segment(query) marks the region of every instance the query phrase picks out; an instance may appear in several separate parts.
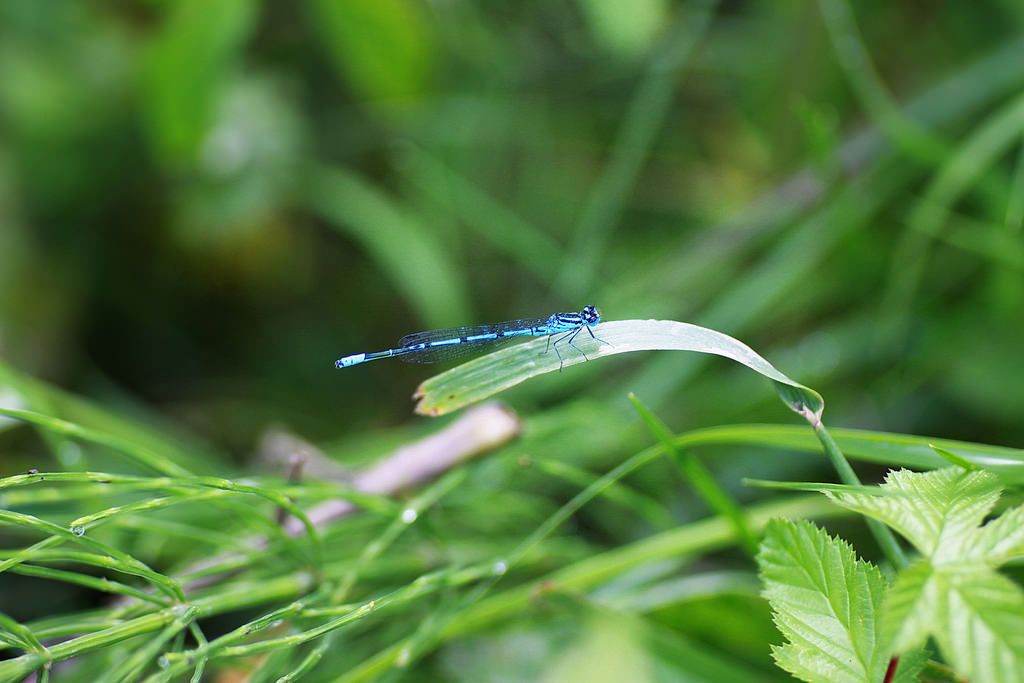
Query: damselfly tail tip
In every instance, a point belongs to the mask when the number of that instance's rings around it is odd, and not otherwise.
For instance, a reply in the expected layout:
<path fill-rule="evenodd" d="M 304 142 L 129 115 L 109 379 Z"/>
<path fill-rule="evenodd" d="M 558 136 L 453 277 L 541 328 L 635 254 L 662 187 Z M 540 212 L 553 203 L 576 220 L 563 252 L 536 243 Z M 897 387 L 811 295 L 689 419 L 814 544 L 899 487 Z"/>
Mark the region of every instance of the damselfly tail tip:
<path fill-rule="evenodd" d="M 366 354 L 362 353 L 339 358 L 335 363 L 335 367 L 338 369 L 349 367 L 364 361 Z"/>

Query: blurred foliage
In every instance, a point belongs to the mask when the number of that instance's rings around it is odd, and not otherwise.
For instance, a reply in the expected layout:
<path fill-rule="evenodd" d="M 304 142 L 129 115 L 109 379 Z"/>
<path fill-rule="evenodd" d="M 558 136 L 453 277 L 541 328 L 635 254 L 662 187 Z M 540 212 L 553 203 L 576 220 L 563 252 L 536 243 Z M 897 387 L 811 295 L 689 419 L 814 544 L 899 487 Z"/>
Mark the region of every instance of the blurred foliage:
<path fill-rule="evenodd" d="M 263 424 L 278 419 L 320 438 L 360 425 L 401 421 L 409 388 L 423 372 L 396 364 L 337 375 L 328 363 L 345 352 L 383 348 L 415 329 L 544 314 L 594 301 L 609 319 L 656 316 L 709 324 L 790 361 L 859 424 L 917 431 L 943 426 L 961 436 L 1013 441 L 1024 394 L 1016 382 L 990 390 L 1020 340 L 1021 264 L 1017 113 L 994 149 L 945 206 L 930 208 L 928 186 L 1021 85 L 1015 72 L 1021 11 L 1009 1 L 965 10 L 954 3 L 858 5 L 855 17 L 835 2 L 712 5 L 608 2 L 420 5 L 414 2 L 208 3 L 188 0 L 174 3 L 12 3 L 0 10 L 0 78 L 2 233 L 0 313 L 3 354 L 18 366 L 84 394 L 147 403 L 243 453 Z M 623 386 L 660 403 L 673 395 L 681 426 L 731 417 L 728 391 L 701 401 L 711 413 L 692 423 L 683 388 L 693 377 L 672 358 L 643 368 L 627 361 L 586 374 L 587 392 L 621 397 Z M 860 379 L 857 392 L 828 392 L 853 377 Z M 870 129 L 876 115 L 885 136 Z"/>
<path fill-rule="evenodd" d="M 655 317 L 696 322 L 742 339 L 788 375 L 823 394 L 829 424 L 1020 446 L 1024 434 L 1024 6 L 1017 0 L 987 2 L 681 2 L 677 0 L 473 3 L 384 0 L 35 2 L 0 3 L 0 405 L 25 407 L 120 434 L 223 474 L 249 459 L 267 428 L 282 424 L 345 463 L 364 463 L 438 424 L 411 416 L 410 394 L 430 369 L 388 361 L 337 372 L 332 364 L 339 355 L 389 348 L 406 332 L 538 315 L 596 303 L 606 320 Z M 727 423 L 790 420 L 764 381 L 724 361 L 664 352 L 602 359 L 528 382 L 504 396 L 526 420 L 527 434 L 512 454 L 474 465 L 472 484 L 455 506 L 466 518 L 437 520 L 475 561 L 525 535 L 579 486 L 509 458 L 554 459 L 595 474 L 651 443 L 625 397 L 633 391 L 676 431 Z M 652 621 L 615 623 L 602 611 L 583 607 L 570 648 L 549 665 L 552 678 L 613 638 L 634 655 L 639 641 L 744 648 L 736 632 L 719 636 L 666 607 Z M 44 468 L 122 467 L 104 453 L 84 452 L 0 418 L 1 474 Z M 830 479 L 823 461 L 734 446 L 711 459 L 722 485 L 747 500 L 762 494 L 739 489 L 739 477 Z M 655 525 L 601 499 L 581 513 L 573 528 L 589 546 L 561 548 L 571 558 L 642 537 Z M 681 521 L 706 515 L 664 462 L 629 476 L 630 489 Z M 426 665 L 473 681 L 489 661 L 462 641 Z M 504 633 L 511 646 L 543 652 L 569 636 L 563 621 Z M 727 629 L 747 607 L 728 602 L 701 612 Z M 774 676 L 765 648 L 742 663 Z M 526 681 L 538 677 L 532 660 L 511 663 Z"/>

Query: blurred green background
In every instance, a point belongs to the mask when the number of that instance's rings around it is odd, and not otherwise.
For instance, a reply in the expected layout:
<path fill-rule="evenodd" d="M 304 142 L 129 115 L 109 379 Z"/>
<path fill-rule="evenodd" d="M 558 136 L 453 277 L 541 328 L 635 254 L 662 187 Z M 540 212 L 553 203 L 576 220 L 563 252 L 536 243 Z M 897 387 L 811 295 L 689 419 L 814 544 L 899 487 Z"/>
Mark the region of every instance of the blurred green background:
<path fill-rule="evenodd" d="M 337 373 L 330 363 L 342 354 L 390 347 L 405 332 L 537 315 L 597 303 L 607 319 L 663 317 L 705 324 L 747 341 L 787 373 L 823 392 L 833 422 L 1020 444 L 1024 386 L 1004 365 L 1023 363 L 1020 118 L 1010 110 L 1024 83 L 1021 3 L 856 3 L 773 2 L 671 3 L 664 0 L 495 3 L 315 0 L 307 3 L 187 0 L 180 2 L 4 2 L 0 22 L 0 351 L 17 368 L 89 397 L 140 404 L 241 454 L 269 421 L 284 422 L 315 440 L 405 422 L 410 391 L 429 369 L 388 362 Z M 747 379 L 721 361 L 696 374 L 695 359 L 622 357 L 567 374 L 524 396 L 540 403 L 583 394 L 625 406 L 625 389 L 665 407 L 675 427 L 778 415 L 772 398 L 740 399 Z M 967 147 L 1001 116 L 1011 118 L 995 149 Z M 955 189 L 933 192 L 949 172 Z"/>
<path fill-rule="evenodd" d="M 925 434 L 1020 447 L 1024 439 L 1024 6 L 1017 0 L 699 2 L 588 0 L 572 2 L 348 1 L 156 0 L 84 2 L 39 0 L 0 4 L 0 356 L 12 367 L 142 423 L 156 424 L 219 457 L 209 467 L 248 460 L 268 427 L 281 424 L 344 461 L 365 461 L 441 423 L 411 416 L 410 394 L 435 368 L 384 361 L 339 372 L 332 364 L 340 355 L 388 348 L 409 331 L 545 315 L 594 302 L 607 320 L 654 317 L 695 322 L 741 338 L 788 375 L 823 394 L 828 425 Z M 532 381 L 502 396 L 527 419 L 526 449 L 601 472 L 650 442 L 625 397 L 632 390 L 677 431 L 726 423 L 795 421 L 762 379 L 724 359 L 665 352 L 616 356 Z M 746 449 L 721 454 L 713 463 L 729 489 L 743 476 L 832 478 L 824 464 Z M 665 466 L 634 483 L 681 519 L 704 514 Z M 610 509 L 580 523 L 590 542 L 611 547 L 650 530 Z M 40 466 L 42 446 L 22 430 L 3 431 L 3 475 Z M 565 501 L 576 489 L 536 473 L 537 495 Z"/>

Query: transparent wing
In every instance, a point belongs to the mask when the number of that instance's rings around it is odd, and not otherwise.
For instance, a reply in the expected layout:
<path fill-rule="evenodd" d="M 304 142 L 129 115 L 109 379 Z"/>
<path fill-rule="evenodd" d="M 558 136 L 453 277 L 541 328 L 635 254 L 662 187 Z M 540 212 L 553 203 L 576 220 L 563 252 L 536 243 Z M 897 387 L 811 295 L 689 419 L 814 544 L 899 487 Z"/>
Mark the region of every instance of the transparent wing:
<path fill-rule="evenodd" d="M 545 328 L 548 318 L 533 318 L 513 320 L 492 324 L 451 328 L 414 333 L 401 338 L 398 346 L 403 352 L 399 357 L 402 361 L 412 363 L 432 363 L 456 360 L 480 353 L 485 349 L 527 336 L 539 336 L 529 332 L 535 328 Z M 429 344 L 424 348 L 409 349 L 423 344 Z M 448 344 L 428 345 L 447 341 L 453 342 Z M 466 339 L 481 336 L 488 337 L 479 339 Z"/>

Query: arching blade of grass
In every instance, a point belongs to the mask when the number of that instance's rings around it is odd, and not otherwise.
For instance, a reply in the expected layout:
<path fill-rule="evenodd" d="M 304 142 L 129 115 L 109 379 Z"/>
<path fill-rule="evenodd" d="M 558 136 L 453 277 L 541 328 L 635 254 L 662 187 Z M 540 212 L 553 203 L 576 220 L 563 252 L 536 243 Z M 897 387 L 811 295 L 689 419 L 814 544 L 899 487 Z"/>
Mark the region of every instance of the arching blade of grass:
<path fill-rule="evenodd" d="M 687 450 L 678 447 L 675 442 L 674 435 L 664 423 L 631 392 L 629 397 L 641 419 L 654 437 L 669 454 L 675 462 L 680 473 L 705 502 L 711 510 L 730 520 L 736 528 L 739 541 L 753 557 L 757 554 L 758 539 L 752 530 L 740 505 L 725 489 L 718 484 L 712 473 L 699 458 Z"/>
<path fill-rule="evenodd" d="M 815 427 L 819 423 L 824 404 L 819 394 L 787 377 L 745 344 L 725 334 L 695 325 L 673 321 L 645 320 L 626 320 L 600 324 L 593 328 L 594 335 L 605 343 L 592 339 L 585 329 L 580 331 L 573 342 L 579 351 L 562 342 L 558 348 L 561 358 L 548 345 L 548 339 L 538 339 L 506 348 L 466 363 L 427 380 L 420 385 L 414 397 L 419 400 L 415 411 L 422 415 L 439 416 L 472 404 L 541 374 L 568 368 L 579 363 L 621 353 L 657 350 L 690 351 L 720 355 L 745 365 L 771 380 L 780 396 L 795 411 L 804 415 Z"/>
<path fill-rule="evenodd" d="M 818 393 L 788 378 L 750 348 L 734 338 L 707 328 L 675 321 L 627 320 L 601 324 L 593 327 L 594 339 L 584 330 L 575 337 L 575 349 L 562 342 L 560 355 L 547 348 L 548 340 L 540 339 L 510 347 L 461 365 L 422 383 L 413 397 L 419 399 L 415 412 L 432 416 L 442 415 L 483 399 L 535 376 L 605 356 L 634 351 L 657 350 L 695 351 L 723 356 L 745 365 L 769 379 L 782 400 L 794 411 L 808 420 L 843 483 L 857 487 L 862 483 L 821 423 L 824 401 Z M 892 533 L 877 521 L 869 520 L 869 526 L 886 555 L 896 567 L 905 566 L 906 560 Z"/>

